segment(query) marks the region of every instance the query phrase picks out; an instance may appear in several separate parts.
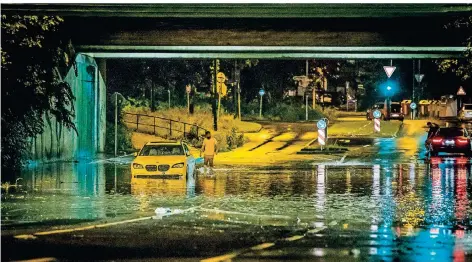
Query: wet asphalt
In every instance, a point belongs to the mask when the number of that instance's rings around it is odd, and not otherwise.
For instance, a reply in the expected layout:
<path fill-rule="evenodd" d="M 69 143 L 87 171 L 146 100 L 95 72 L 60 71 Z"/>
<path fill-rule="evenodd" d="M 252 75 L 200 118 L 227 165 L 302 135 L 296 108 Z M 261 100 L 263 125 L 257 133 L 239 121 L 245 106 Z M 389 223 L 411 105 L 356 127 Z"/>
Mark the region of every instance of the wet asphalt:
<path fill-rule="evenodd" d="M 135 181 L 130 177 L 129 166 L 130 158 L 95 161 L 91 163 L 57 163 L 33 167 L 9 182 L 13 185 L 2 194 L 2 260 L 19 260 L 41 258 L 64 260 L 118 260 L 215 261 L 276 261 L 289 260 L 314 261 L 472 261 L 472 177 L 470 161 L 457 163 L 457 157 L 442 157 L 440 163 L 426 159 L 419 136 L 412 141 L 399 138 L 378 139 L 359 156 L 333 160 L 298 163 L 276 167 L 218 166 L 212 175 L 199 174 L 183 180 L 142 179 Z"/>

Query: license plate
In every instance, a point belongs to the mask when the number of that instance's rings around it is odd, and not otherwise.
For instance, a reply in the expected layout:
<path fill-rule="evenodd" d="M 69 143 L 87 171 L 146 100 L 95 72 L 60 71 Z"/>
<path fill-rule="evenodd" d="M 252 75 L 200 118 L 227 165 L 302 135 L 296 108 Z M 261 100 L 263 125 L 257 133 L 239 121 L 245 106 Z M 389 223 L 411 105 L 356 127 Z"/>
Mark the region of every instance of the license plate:
<path fill-rule="evenodd" d="M 445 143 L 447 145 L 454 145 L 454 143 L 455 145 L 454 140 L 446 140 Z"/>

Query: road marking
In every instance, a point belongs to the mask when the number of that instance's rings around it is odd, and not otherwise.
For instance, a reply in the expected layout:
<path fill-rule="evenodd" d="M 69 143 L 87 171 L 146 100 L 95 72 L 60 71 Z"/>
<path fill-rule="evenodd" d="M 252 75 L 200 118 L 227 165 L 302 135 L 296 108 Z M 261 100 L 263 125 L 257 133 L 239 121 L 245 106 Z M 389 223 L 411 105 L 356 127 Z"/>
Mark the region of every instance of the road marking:
<path fill-rule="evenodd" d="M 72 228 L 47 231 L 38 232 L 31 234 L 25 234 L 15 235 L 14 238 L 27 240 L 28 239 L 36 239 L 36 236 L 41 236 L 57 234 L 68 233 L 79 231 L 91 230 L 92 229 L 109 227 L 111 226 L 123 224 L 136 222 L 140 221 L 153 219 L 153 215 L 149 217 L 145 217 L 132 219 L 121 221 L 101 224 L 81 227 Z"/>
<path fill-rule="evenodd" d="M 297 235 L 283 239 L 286 241 L 295 241 L 300 239 L 304 237 L 304 235 Z"/>
<path fill-rule="evenodd" d="M 53 257 L 45 257 L 43 258 L 39 258 L 24 260 L 16 260 L 16 262 L 44 262 L 57 261 L 57 259 Z"/>
<path fill-rule="evenodd" d="M 223 210 L 219 209 L 215 209 L 199 208 L 198 211 L 210 212 L 217 213 L 233 214 L 238 215 L 254 216 L 259 217 L 280 218 L 278 219 L 291 219 L 291 217 L 290 216 L 276 215 L 267 215 L 255 214 L 247 213 L 232 211 Z"/>
<path fill-rule="evenodd" d="M 257 245 L 250 248 L 252 250 L 261 250 L 271 247 L 275 245 L 275 243 L 264 243 Z"/>
<path fill-rule="evenodd" d="M 289 241 L 287 242 L 295 241 L 299 240 L 303 238 L 308 234 L 315 234 L 325 229 L 326 227 L 324 226 L 322 227 L 321 227 L 309 230 L 303 235 L 297 235 L 281 239 L 281 240 L 273 242 L 259 244 L 255 246 L 249 248 L 231 252 L 231 253 L 226 254 L 201 260 L 201 262 L 212 262 L 227 261 L 232 259 L 242 254 L 252 251 L 257 251 L 269 248 L 275 246 L 275 243 L 278 242 Z"/>
<path fill-rule="evenodd" d="M 78 231 L 82 231 L 113 226 L 118 225 L 137 222 L 147 220 L 156 219 L 160 219 L 163 217 L 180 214 L 190 211 L 196 210 L 200 206 L 194 207 L 183 210 L 179 212 L 174 212 L 167 214 L 163 214 L 160 216 L 153 216 L 137 218 L 121 221 L 113 222 L 87 226 L 72 228 L 55 230 L 38 232 L 31 234 L 25 234 L 15 235 L 13 238 L 26 240 L 31 239 L 36 239 L 36 236 L 52 235 L 54 234 L 69 233 Z"/>
<path fill-rule="evenodd" d="M 153 215 L 149 217 L 145 217 L 126 220 L 122 221 L 107 223 L 95 225 L 81 227 L 66 229 L 47 231 L 39 232 L 32 234 L 35 236 L 40 236 L 56 234 L 67 233 L 78 231 L 90 230 L 91 229 L 109 227 L 111 226 L 123 224 L 136 222 L 140 221 L 153 219 Z"/>
<path fill-rule="evenodd" d="M 202 262 L 211 262 L 226 261 L 230 260 L 236 257 L 243 252 L 241 251 L 236 251 L 238 252 L 234 252 L 227 254 L 215 257 L 204 259 L 200 261 Z"/>

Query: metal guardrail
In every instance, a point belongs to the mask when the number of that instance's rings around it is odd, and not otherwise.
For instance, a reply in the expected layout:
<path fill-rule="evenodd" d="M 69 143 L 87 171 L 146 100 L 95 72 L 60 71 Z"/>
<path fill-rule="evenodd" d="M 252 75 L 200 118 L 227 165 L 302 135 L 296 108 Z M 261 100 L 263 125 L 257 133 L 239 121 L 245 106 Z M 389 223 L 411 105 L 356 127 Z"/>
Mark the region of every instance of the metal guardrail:
<path fill-rule="evenodd" d="M 130 116 L 134 120 L 129 120 L 129 117 L 123 117 L 123 122 L 128 124 L 135 125 L 136 127 L 135 131 L 140 131 L 146 133 L 150 133 L 156 135 L 156 130 L 161 129 L 167 130 L 169 136 L 171 136 L 176 132 L 183 133 L 184 138 L 191 134 L 191 129 L 192 127 L 196 128 L 196 133 L 198 139 L 205 134 L 208 130 L 195 124 L 185 122 L 166 118 L 156 116 L 140 114 L 124 112 L 124 116 Z M 140 129 L 140 125 L 142 127 L 149 127 L 148 130 Z M 201 131 L 204 134 L 200 135 Z"/>

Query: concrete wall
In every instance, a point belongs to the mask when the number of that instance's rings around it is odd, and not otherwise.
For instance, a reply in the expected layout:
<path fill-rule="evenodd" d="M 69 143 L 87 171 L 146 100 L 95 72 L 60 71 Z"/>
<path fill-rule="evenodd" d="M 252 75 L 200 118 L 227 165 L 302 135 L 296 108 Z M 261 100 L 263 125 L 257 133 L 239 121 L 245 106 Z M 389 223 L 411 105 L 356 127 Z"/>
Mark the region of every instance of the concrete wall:
<path fill-rule="evenodd" d="M 47 115 L 43 116 L 45 123 L 44 132 L 36 137 L 32 139 L 32 159 L 40 162 L 44 162 L 56 160 L 75 160 L 90 159 L 94 157 L 96 153 L 104 151 L 106 131 L 106 87 L 105 82 L 98 70 L 97 64 L 93 58 L 79 54 L 76 58 L 76 67 L 71 67 L 64 79 L 70 84 L 75 98 L 75 116 L 74 121 L 79 134 L 72 130 L 64 127 L 55 121 L 54 117 Z"/>

